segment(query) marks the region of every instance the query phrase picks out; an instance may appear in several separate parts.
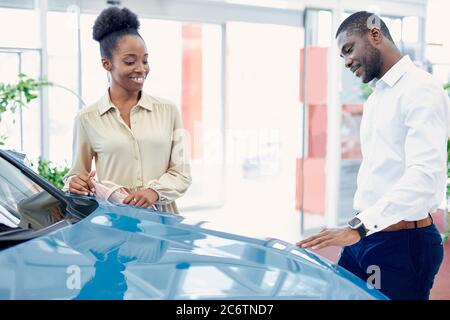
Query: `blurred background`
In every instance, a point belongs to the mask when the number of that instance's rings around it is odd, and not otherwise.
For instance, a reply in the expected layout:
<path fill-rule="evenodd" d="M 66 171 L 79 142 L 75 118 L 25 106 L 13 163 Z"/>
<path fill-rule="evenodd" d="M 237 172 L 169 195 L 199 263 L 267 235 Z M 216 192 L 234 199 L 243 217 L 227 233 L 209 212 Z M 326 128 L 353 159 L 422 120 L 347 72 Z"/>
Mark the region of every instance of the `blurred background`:
<path fill-rule="evenodd" d="M 46 79 L 54 85 L 40 87 L 38 96 L 25 107 L 1 115 L 0 134 L 4 139 L 2 147 L 15 149 L 26 153 L 34 164 L 39 158 L 49 160 L 60 172 L 71 165 L 73 120 L 79 110 L 101 98 L 108 86 L 106 71 L 101 67 L 98 43 L 92 39 L 92 26 L 99 12 L 110 5 L 124 5 L 138 14 L 141 22 L 140 32 L 149 50 L 150 73 L 144 88 L 149 94 L 171 100 L 177 104 L 191 139 L 190 147 L 193 185 L 178 203 L 183 216 L 207 221 L 217 229 L 252 236 L 270 236 L 293 242 L 322 228 L 343 225 L 354 215 L 352 204 L 361 157 L 359 141 L 359 128 L 363 104 L 371 91 L 344 68 L 337 49 L 334 36 L 340 22 L 353 12 L 367 10 L 379 14 L 387 24 L 398 47 L 419 66 L 434 75 L 444 86 L 450 82 L 450 40 L 446 15 L 450 10 L 450 2 L 443 0 L 368 1 L 344 0 L 150 0 L 146 1 L 62 0 L 0 0 L 0 84 L 17 83 L 19 72 L 33 79 Z M 446 202 L 444 198 L 441 210 L 436 214 L 442 233 L 446 228 Z"/>

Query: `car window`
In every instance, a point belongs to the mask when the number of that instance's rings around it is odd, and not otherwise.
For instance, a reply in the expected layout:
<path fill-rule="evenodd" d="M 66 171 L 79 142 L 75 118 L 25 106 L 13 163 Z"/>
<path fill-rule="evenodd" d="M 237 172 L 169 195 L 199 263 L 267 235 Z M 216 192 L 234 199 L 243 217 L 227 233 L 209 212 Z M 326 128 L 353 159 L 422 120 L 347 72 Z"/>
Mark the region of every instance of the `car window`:
<path fill-rule="evenodd" d="M 60 202 L 37 184 L 27 177 L 18 169 L 4 159 L 0 158 L 0 224 L 9 227 L 18 227 L 28 229 L 38 230 L 55 223 L 63 219 L 65 214 Z"/>

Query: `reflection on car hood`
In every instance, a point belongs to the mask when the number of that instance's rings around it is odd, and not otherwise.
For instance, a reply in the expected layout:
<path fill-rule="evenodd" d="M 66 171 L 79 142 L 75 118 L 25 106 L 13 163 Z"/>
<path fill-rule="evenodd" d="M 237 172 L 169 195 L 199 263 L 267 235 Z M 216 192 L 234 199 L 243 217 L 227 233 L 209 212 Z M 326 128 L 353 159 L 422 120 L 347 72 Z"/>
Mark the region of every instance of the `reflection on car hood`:
<path fill-rule="evenodd" d="M 368 290 L 365 283 L 343 269 L 328 262 L 309 252 L 275 239 L 254 239 L 202 228 L 199 223 L 190 221 L 177 216 L 154 212 L 144 209 L 102 203 L 96 211 L 84 220 L 76 224 L 0 252 L 0 299 L 386 299 L 377 290 Z"/>

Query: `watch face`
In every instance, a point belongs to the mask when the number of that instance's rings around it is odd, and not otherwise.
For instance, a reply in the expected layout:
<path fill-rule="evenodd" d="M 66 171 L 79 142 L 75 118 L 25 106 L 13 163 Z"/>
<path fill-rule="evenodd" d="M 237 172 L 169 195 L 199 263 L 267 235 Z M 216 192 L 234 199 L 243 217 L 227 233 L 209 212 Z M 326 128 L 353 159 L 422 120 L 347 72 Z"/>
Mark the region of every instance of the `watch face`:
<path fill-rule="evenodd" d="M 358 218 L 357 217 L 353 218 L 353 219 L 349 221 L 348 225 L 352 228 L 357 228 L 362 225 L 362 221 Z"/>

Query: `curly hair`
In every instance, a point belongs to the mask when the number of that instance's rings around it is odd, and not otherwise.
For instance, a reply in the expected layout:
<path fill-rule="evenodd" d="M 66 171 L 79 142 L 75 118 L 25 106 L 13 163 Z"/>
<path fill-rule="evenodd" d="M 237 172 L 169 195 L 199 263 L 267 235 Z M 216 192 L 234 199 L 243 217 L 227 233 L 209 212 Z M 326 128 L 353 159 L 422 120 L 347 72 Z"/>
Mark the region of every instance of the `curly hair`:
<path fill-rule="evenodd" d="M 138 31 L 140 23 L 136 14 L 135 14 L 127 8 L 109 7 L 110 8 L 104 9 L 96 19 L 93 28 L 93 39 L 100 43 L 100 52 L 102 57 L 112 58 L 112 52 L 116 49 L 118 41 L 121 37 L 128 35 L 135 35 L 141 37 Z"/>

